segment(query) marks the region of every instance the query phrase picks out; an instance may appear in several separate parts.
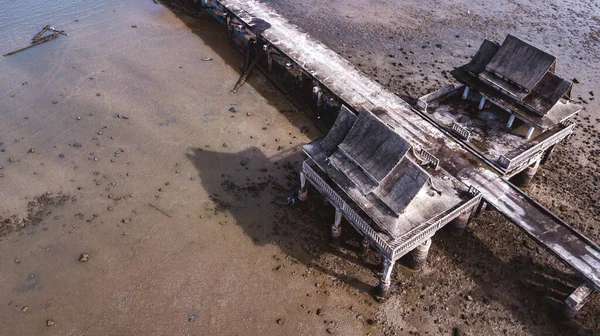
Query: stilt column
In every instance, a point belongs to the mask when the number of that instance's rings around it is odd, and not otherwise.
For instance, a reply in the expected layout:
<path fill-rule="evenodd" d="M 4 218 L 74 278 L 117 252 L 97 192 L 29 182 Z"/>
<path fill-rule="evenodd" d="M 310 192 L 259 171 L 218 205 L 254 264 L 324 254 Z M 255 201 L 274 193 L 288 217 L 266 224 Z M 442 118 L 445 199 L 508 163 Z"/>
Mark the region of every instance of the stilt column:
<path fill-rule="evenodd" d="M 511 128 L 515 119 L 515 115 L 513 114 L 511 114 L 508 121 L 506 125 L 507 128 Z"/>
<path fill-rule="evenodd" d="M 529 184 L 533 179 L 538 169 L 539 169 L 540 161 L 536 161 L 536 162 L 517 174 L 513 177 L 512 182 L 516 185 L 520 187 L 527 187 Z"/>
<path fill-rule="evenodd" d="M 415 270 L 420 270 L 424 264 L 426 260 L 432 243 L 431 239 L 428 239 L 408 253 L 405 257 L 405 261 L 404 264 L 409 268 Z"/>
<path fill-rule="evenodd" d="M 331 229 L 332 241 L 334 245 L 338 245 L 340 242 L 342 230 L 341 224 L 342 218 L 342 213 L 340 209 L 336 208 L 335 217 L 335 219 Z"/>
<path fill-rule="evenodd" d="M 463 100 L 467 98 L 468 97 L 469 89 L 471 89 L 467 86 L 465 86 L 462 97 Z"/>
<path fill-rule="evenodd" d="M 366 259 L 370 246 L 370 242 L 368 238 L 367 237 L 363 237 L 363 239 L 361 243 L 361 257 L 362 259 Z"/>
<path fill-rule="evenodd" d="M 391 276 L 395 262 L 395 261 L 385 258 L 384 259 L 383 270 L 379 285 L 377 289 L 377 296 L 381 298 L 385 298 L 389 294 L 389 290 L 391 285 Z"/>
<path fill-rule="evenodd" d="M 472 211 L 466 211 L 451 221 L 448 226 L 448 231 L 449 229 L 450 234 L 456 237 L 461 236 L 467 226 L 471 216 Z"/>
<path fill-rule="evenodd" d="M 558 144 L 553 144 L 555 145 L 550 146 L 545 152 L 544 156 L 540 162 L 541 165 L 544 165 L 551 157 L 557 145 Z"/>
<path fill-rule="evenodd" d="M 529 128 L 525 136 L 526 139 L 530 139 L 532 135 L 535 130 L 535 127 L 533 126 L 529 126 Z"/>
<path fill-rule="evenodd" d="M 298 193 L 298 199 L 301 201 L 306 201 L 308 196 L 307 188 L 306 183 L 306 177 L 304 173 L 302 171 L 300 174 L 300 180 L 301 184 L 300 189 Z"/>
<path fill-rule="evenodd" d="M 478 107 L 479 110 L 483 109 L 484 105 L 485 105 L 486 99 L 484 96 L 482 96 Z"/>

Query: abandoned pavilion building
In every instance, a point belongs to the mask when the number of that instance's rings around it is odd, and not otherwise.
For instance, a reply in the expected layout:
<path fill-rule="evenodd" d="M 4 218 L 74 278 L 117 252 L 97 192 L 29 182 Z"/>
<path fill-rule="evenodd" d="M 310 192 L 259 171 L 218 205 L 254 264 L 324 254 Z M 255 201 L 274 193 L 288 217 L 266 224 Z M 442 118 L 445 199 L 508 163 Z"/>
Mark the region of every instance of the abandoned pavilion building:
<path fill-rule="evenodd" d="M 513 181 L 519 185 L 525 186 L 533 177 L 539 166 L 547 160 L 558 143 L 572 133 L 575 124 L 568 119 L 581 110 L 581 106 L 570 102 L 572 83 L 556 75 L 556 59 L 557 58 L 509 34 L 501 44 L 485 39 L 469 63 L 452 71 L 453 77 L 464 85 L 456 87 L 451 85 L 420 98 L 417 103 L 417 108 L 428 113 L 432 121 L 452 133 L 484 158 L 504 176 L 509 177 L 515 176 Z"/>
<path fill-rule="evenodd" d="M 371 245 L 383 256 L 384 267 L 377 294 L 384 297 L 390 288 L 390 279 L 393 267 L 397 260 L 406 255 L 405 264 L 417 270 L 426 259 L 434 233 L 452 220 L 456 221 L 459 227 L 464 227 L 476 206 L 480 203 L 481 195 L 438 167 L 437 159 L 425 152 L 416 149 L 404 138 L 367 109 L 363 108 L 358 116 L 343 106 L 334 125 L 325 137 L 304 146 L 303 151 L 310 158 L 303 163 L 299 198 L 303 200 L 307 198 L 306 179 L 322 193 L 337 210 L 331 232 L 334 241 L 341 237 L 341 221 L 343 216 L 363 236 L 362 249 L 368 249 Z M 387 114 L 385 110 L 374 110 L 378 115 Z"/>

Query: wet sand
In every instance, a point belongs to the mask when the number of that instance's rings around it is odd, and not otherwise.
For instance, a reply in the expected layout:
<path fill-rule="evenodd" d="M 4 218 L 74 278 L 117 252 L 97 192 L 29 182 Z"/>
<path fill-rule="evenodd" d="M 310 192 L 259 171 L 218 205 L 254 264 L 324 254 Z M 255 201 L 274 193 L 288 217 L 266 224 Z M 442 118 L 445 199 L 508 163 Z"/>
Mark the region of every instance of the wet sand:
<path fill-rule="evenodd" d="M 309 211 L 309 205 L 288 206 L 286 200 L 298 186 L 299 146 L 319 136 L 306 117 L 296 111 L 260 75 L 256 75 L 235 94 L 229 93 L 238 78 L 242 57 L 227 43 L 225 30 L 213 21 L 184 23 L 168 10 L 149 1 L 135 1 L 125 5 L 107 4 L 91 10 L 76 11 L 61 22 L 53 22 L 54 11 L 36 16 L 38 22 L 13 26 L 22 36 L 2 45 L 3 52 L 21 46 L 48 22 L 71 34 L 0 60 L 3 71 L 0 98 L 0 160 L 3 176 L 0 180 L 0 299 L 0 335 L 188 335 L 327 334 L 327 330 L 346 335 L 379 334 L 372 321 L 376 310 L 361 281 L 346 285 L 341 274 L 318 271 L 321 263 L 315 258 L 328 253 L 326 227 L 318 225 L 333 218 L 333 210 L 320 216 Z M 300 132 L 303 125 L 311 126 L 307 134 Z M 371 276 L 365 279 L 375 285 L 377 279 Z M 90 259 L 79 260 L 84 253 Z"/>
<path fill-rule="evenodd" d="M 344 244 L 335 250 L 326 243 L 334 210 L 317 197 L 288 207 L 286 199 L 298 187 L 297 174 L 302 159 L 298 146 L 321 136 L 306 118 L 287 103 L 263 77 L 255 73 L 235 96 L 229 92 L 238 78 L 242 58 L 226 41 L 224 28 L 210 20 L 197 20 L 174 14 L 162 6 L 140 0 L 125 4 L 114 2 L 77 5 L 59 3 L 58 9 L 35 10 L 29 20 L 9 20 L 12 24 L 0 24 L 3 53 L 22 46 L 48 22 L 70 34 L 0 61 L 0 163 L 4 177 L 0 179 L 0 289 L 0 334 L 145 335 L 329 334 L 349 335 L 406 334 L 540 335 L 597 333 L 600 307 L 597 294 L 571 325 L 558 322 L 545 295 L 550 292 L 558 298 L 574 281 L 565 269 L 497 214 L 489 213 L 474 223 L 459 240 L 442 232 L 436 236 L 428 265 L 416 275 L 398 267 L 394 274 L 393 296 L 384 304 L 375 303 L 367 293 L 377 283 L 378 259 L 373 252 L 366 263 L 358 259 L 358 239 L 345 229 Z M 528 3 L 500 3 L 492 10 L 480 4 L 424 2 L 360 4 L 347 0 L 334 3 L 271 1 L 281 13 L 403 96 L 415 97 L 448 81 L 441 71 L 465 62 L 485 34 L 500 39 L 507 32 L 518 33 L 559 56 L 558 73 L 582 81 L 573 91 L 588 102 L 585 117 L 596 111 L 587 91 L 598 89 L 598 57 L 593 22 L 598 7 L 590 2 L 558 5 L 559 19 L 577 19 L 579 29 L 569 29 L 551 15 L 552 6 L 540 9 Z M 530 192 L 598 242 L 597 201 L 597 157 L 589 155 L 597 138 L 597 123 L 593 117 L 579 128 L 576 136 L 541 173 Z M 468 9 L 475 15 L 473 20 L 462 19 Z M 507 9 L 511 14 L 508 19 L 495 17 Z M 578 153 L 578 160 L 569 159 L 569 150 Z M 306 135 L 299 131 L 305 124 L 311 128 Z M 90 260 L 78 261 L 84 253 Z"/>

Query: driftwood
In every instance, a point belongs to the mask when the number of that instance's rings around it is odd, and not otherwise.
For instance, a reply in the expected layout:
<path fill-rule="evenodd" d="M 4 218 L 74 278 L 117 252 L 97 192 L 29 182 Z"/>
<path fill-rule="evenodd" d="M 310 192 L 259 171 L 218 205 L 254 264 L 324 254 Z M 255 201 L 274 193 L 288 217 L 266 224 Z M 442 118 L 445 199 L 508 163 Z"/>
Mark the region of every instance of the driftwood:
<path fill-rule="evenodd" d="M 232 90 L 233 93 L 236 93 L 237 91 L 246 81 L 251 72 L 256 65 L 260 59 L 259 54 L 257 54 L 252 62 L 241 76 L 236 84 Z"/>
<path fill-rule="evenodd" d="M 26 46 L 3 55 L 4 57 L 9 56 L 22 51 L 43 43 L 47 42 L 56 38 L 60 35 L 69 36 L 64 31 L 58 30 L 54 28 L 49 25 L 47 25 L 38 33 L 33 37 L 30 45 Z M 52 31 L 53 33 L 44 37 L 40 37 L 47 31 Z"/>

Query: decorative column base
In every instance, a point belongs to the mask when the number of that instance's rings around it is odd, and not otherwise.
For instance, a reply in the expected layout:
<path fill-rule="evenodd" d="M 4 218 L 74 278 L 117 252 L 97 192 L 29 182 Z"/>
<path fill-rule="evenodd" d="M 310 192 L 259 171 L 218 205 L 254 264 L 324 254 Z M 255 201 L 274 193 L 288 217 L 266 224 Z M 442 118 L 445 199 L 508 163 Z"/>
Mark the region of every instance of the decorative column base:
<path fill-rule="evenodd" d="M 298 200 L 305 202 L 308 198 L 308 194 L 307 190 L 301 191 L 303 190 L 299 190 L 298 195 Z"/>
<path fill-rule="evenodd" d="M 431 239 L 428 239 L 408 253 L 403 257 L 403 264 L 410 269 L 417 271 L 422 269 L 427 259 L 430 247 L 432 242 Z"/>
<path fill-rule="evenodd" d="M 386 258 L 384 258 L 383 266 L 383 270 L 378 287 L 375 288 L 374 297 L 380 302 L 386 299 L 389 295 L 391 284 L 391 276 L 395 262 Z"/>
<path fill-rule="evenodd" d="M 308 193 L 306 183 L 306 178 L 303 172 L 301 172 L 300 175 L 301 185 L 300 189 L 298 193 L 298 200 L 302 201 L 306 201 L 308 197 Z"/>
<path fill-rule="evenodd" d="M 331 233 L 332 239 L 331 244 L 335 246 L 339 246 L 341 242 L 341 237 L 342 229 L 341 225 L 342 217 L 342 211 L 336 208 L 335 219 L 331 229 Z"/>
<path fill-rule="evenodd" d="M 471 215 L 471 211 L 466 211 L 454 219 L 446 226 L 448 231 L 452 236 L 457 237 L 461 236 L 465 230 L 469 222 Z"/>

